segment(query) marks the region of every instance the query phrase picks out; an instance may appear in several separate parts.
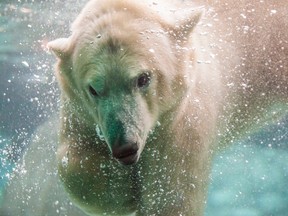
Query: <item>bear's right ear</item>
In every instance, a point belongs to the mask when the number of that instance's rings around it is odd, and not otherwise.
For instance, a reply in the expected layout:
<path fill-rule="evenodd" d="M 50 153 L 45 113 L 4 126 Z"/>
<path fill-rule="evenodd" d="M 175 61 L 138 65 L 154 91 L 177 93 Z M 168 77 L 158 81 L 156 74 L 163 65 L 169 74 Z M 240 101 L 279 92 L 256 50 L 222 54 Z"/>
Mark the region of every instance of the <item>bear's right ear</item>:
<path fill-rule="evenodd" d="M 69 56 L 70 40 L 69 38 L 60 38 L 58 39 L 57 39 L 48 43 L 47 45 L 48 49 L 54 53 L 58 58 L 63 59 Z"/>
<path fill-rule="evenodd" d="M 170 34 L 179 41 L 187 41 L 189 37 L 192 33 L 195 27 L 198 23 L 202 15 L 203 11 L 200 7 L 199 9 L 194 9 L 187 17 L 184 12 L 184 18 L 179 17 L 181 18 L 177 20 L 176 21 L 176 25 L 171 27 L 170 25 L 168 28 L 170 30 Z"/>

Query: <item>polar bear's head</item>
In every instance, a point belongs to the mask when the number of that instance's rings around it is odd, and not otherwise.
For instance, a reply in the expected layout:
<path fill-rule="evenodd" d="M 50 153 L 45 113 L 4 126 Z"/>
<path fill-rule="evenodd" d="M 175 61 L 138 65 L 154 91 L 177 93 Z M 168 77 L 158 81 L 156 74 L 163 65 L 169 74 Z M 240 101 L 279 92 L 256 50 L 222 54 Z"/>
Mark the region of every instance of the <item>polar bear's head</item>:
<path fill-rule="evenodd" d="M 92 1 L 84 9 L 72 26 L 72 37 L 64 38 L 53 41 L 48 44 L 49 48 L 58 56 L 59 60 L 57 77 L 64 93 L 70 100 L 76 101 L 90 116 L 94 123 L 93 128 L 97 125 L 100 129 L 114 157 L 123 164 L 132 164 L 137 162 L 144 147 L 150 131 L 154 128 L 156 123 L 163 114 L 168 112 L 177 105 L 186 92 L 188 87 L 185 78 L 185 73 L 183 53 L 188 53 L 187 49 L 183 48 L 188 41 L 191 32 L 199 18 L 199 13 L 194 13 L 188 18 L 174 26 L 167 22 L 156 13 L 152 13 L 134 4 L 135 1 L 110 1 L 109 8 L 102 2 L 96 6 L 97 1 Z"/>

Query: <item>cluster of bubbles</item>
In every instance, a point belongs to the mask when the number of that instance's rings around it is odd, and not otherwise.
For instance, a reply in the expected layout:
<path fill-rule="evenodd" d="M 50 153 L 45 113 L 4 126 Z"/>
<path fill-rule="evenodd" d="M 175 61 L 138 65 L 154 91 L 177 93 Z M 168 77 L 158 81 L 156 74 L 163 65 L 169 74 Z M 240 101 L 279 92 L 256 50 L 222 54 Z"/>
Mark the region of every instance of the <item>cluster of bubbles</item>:
<path fill-rule="evenodd" d="M 70 23 L 80 10 L 86 1 L 82 0 L 44 0 L 40 1 L 32 0 L 1 0 L 0 7 L 0 79 L 0 160 L 1 167 L 0 172 L 0 205 L 1 201 L 3 188 L 13 175 L 13 171 L 17 171 L 21 175 L 26 175 L 26 168 L 20 164 L 17 168 L 14 164 L 21 158 L 31 139 L 31 136 L 37 127 L 51 117 L 59 109 L 59 91 L 54 74 L 53 66 L 55 59 L 47 50 L 46 45 L 48 41 L 69 34 Z M 279 155 L 287 161 L 285 153 L 270 155 L 261 148 L 253 148 L 244 144 L 244 148 L 250 153 L 245 155 L 242 150 L 238 149 L 229 155 L 224 155 L 217 158 L 212 178 L 223 180 L 230 175 L 222 172 L 226 162 L 238 167 L 239 161 L 248 166 L 254 163 L 252 167 L 261 167 L 253 158 L 257 158 L 260 153 L 266 154 L 271 164 L 275 163 L 273 157 Z M 288 136 L 286 130 L 287 118 L 250 138 L 250 143 L 257 139 L 261 146 L 287 151 Z M 215 187 L 216 195 L 211 197 L 210 202 L 219 205 L 226 200 L 243 200 L 248 191 L 241 183 L 237 192 L 226 191 L 220 193 L 220 189 L 228 186 Z M 261 187 L 255 193 L 263 198 L 259 201 L 252 200 L 259 209 L 270 206 L 269 201 L 273 201 L 279 208 L 279 212 L 285 212 L 285 207 L 283 203 L 284 194 L 287 198 L 287 191 L 279 195 L 269 191 L 270 197 L 263 196 L 265 187 Z M 283 179 L 283 181 L 272 181 L 265 169 L 261 175 L 254 177 L 264 184 L 267 182 L 281 184 L 287 179 L 288 173 L 286 165 L 282 163 L 282 176 L 277 172 L 273 171 L 274 175 Z M 53 204 L 56 208 L 55 213 L 60 214 L 63 210 L 60 201 L 55 200 Z M 160 152 L 151 152 L 156 159 L 161 157 Z M 210 64 L 211 61 L 199 60 L 197 64 Z M 103 140 L 103 135 L 98 126 L 97 133 Z M 235 169 L 227 168 L 234 175 L 238 175 Z M 155 182 L 159 187 L 159 191 L 164 193 L 161 189 L 162 182 Z M 249 27 L 243 26 L 244 34 L 249 31 Z M 272 9 L 271 15 L 277 14 L 277 10 Z M 167 180 L 167 175 L 162 175 L 162 181 Z M 218 168 L 216 164 L 222 164 L 222 168 Z M 100 164 L 101 168 L 105 169 L 105 164 Z M 156 201 L 151 196 L 151 204 Z M 245 20 L 245 14 L 239 15 Z M 266 135 L 265 141 L 259 141 Z M 62 162 L 68 163 L 65 157 Z M 161 126 L 160 122 L 157 122 L 157 127 Z M 154 138 L 152 130 L 150 138 Z M 149 52 L 155 52 L 152 47 Z M 69 11 L 65 9 L 69 4 Z M 167 174 L 166 170 L 160 171 Z M 256 212 L 250 211 L 250 215 Z M 233 82 L 228 85 L 234 86 Z M 70 200 L 68 206 L 72 205 Z"/>
<path fill-rule="evenodd" d="M 65 16 L 62 16 L 65 2 L 56 0 L 51 1 L 45 0 L 40 1 L 28 0 L 15 0 L 9 1 L 3 0 L 0 4 L 0 66 L 1 70 L 0 77 L 0 164 L 0 172 L 1 176 L 0 181 L 0 207 L 4 197 L 4 190 L 8 182 L 16 174 L 25 175 L 27 171 L 21 160 L 31 141 L 34 137 L 32 136 L 38 126 L 45 122 L 58 111 L 59 105 L 59 89 L 54 74 L 55 57 L 46 49 L 47 42 L 68 33 L 72 14 L 76 16 L 80 9 L 84 1 L 73 1 L 74 8 L 70 10 L 71 14 L 65 12 Z"/>

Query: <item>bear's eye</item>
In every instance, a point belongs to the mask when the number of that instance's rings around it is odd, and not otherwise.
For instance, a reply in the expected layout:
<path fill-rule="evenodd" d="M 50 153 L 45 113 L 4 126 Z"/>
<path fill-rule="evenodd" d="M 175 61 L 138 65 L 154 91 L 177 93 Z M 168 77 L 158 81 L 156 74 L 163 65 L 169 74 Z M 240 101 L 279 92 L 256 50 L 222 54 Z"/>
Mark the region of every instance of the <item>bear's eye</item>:
<path fill-rule="evenodd" d="M 137 86 L 138 88 L 142 88 L 148 86 L 150 83 L 151 78 L 149 74 L 150 73 L 145 72 L 143 73 L 138 77 L 137 82 Z"/>
<path fill-rule="evenodd" d="M 91 95 L 96 96 L 98 96 L 98 94 L 96 90 L 90 85 L 89 87 L 89 91 Z"/>

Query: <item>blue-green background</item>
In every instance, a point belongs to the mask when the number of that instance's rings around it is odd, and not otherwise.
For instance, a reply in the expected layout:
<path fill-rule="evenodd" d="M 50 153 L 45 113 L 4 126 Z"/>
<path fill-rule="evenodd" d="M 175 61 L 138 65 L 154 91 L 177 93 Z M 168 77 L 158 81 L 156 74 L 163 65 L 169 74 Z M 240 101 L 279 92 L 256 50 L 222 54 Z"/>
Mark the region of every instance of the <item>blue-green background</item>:
<path fill-rule="evenodd" d="M 86 0 L 69 0 L 65 1 L 51 0 L 36 1 L 30 0 L 19 1 L 15 0 L 0 0 L 0 7 L 0 204 L 3 199 L 2 193 L 12 172 L 15 163 L 22 155 L 31 135 L 37 126 L 44 122 L 57 108 L 59 94 L 52 67 L 54 60 L 51 55 L 45 53 L 45 43 L 50 40 L 68 35 L 70 22 L 76 15 Z M 249 137 L 235 143 L 215 156 L 211 176 L 211 185 L 209 186 L 206 216 L 284 216 L 288 214 L 288 117 L 267 126 Z"/>

